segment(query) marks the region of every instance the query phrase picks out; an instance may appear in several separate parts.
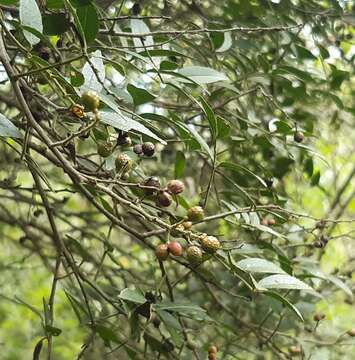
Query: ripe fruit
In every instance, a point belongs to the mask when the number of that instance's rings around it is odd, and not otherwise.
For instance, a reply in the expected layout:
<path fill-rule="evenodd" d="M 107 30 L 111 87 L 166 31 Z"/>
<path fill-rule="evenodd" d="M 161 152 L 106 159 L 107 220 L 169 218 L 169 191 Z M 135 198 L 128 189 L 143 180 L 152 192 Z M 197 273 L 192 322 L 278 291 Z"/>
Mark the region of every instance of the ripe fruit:
<path fill-rule="evenodd" d="M 84 92 L 81 96 L 81 101 L 84 106 L 86 110 L 91 111 L 97 110 L 100 104 L 100 99 L 97 93 L 93 91 L 86 91 L 88 92 Z"/>
<path fill-rule="evenodd" d="M 132 145 L 132 141 L 130 137 L 128 136 L 119 136 L 117 139 L 117 145 L 120 145 L 124 147 L 130 147 Z"/>
<path fill-rule="evenodd" d="M 153 143 L 149 142 L 146 142 L 142 144 L 142 150 L 144 154 L 145 155 L 150 157 L 154 155 L 155 149 L 155 145 Z"/>
<path fill-rule="evenodd" d="M 143 149 L 141 144 L 138 144 L 134 145 L 133 149 L 134 153 L 138 154 L 136 155 L 141 155 L 143 153 Z"/>
<path fill-rule="evenodd" d="M 157 247 L 155 251 L 156 256 L 159 261 L 165 261 L 169 256 L 168 245 L 166 244 L 162 244 L 158 246 Z"/>
<path fill-rule="evenodd" d="M 267 218 L 263 218 L 261 221 L 261 225 L 266 226 L 268 226 L 268 219 Z"/>
<path fill-rule="evenodd" d="M 97 148 L 97 152 L 100 156 L 105 158 L 112 154 L 113 149 L 113 145 L 111 143 L 107 142 L 102 142 L 100 143 L 99 143 Z"/>
<path fill-rule="evenodd" d="M 146 179 L 145 179 L 143 183 L 141 184 L 144 186 L 149 186 L 157 188 L 160 188 L 160 182 L 159 178 L 155 177 L 150 177 Z M 156 189 L 152 189 L 146 188 L 145 187 L 144 192 L 146 195 L 150 195 L 154 194 L 157 190 Z"/>
<path fill-rule="evenodd" d="M 220 242 L 219 241 L 216 237 L 212 236 L 203 236 L 200 241 L 202 249 L 208 253 L 215 253 L 221 246 Z"/>
<path fill-rule="evenodd" d="M 175 241 L 168 243 L 168 249 L 169 253 L 170 253 L 175 256 L 181 256 L 183 252 L 183 249 L 180 243 L 176 241 Z"/>
<path fill-rule="evenodd" d="M 208 349 L 208 353 L 211 354 L 211 353 L 216 354 L 218 351 L 217 347 L 215 345 L 211 345 Z"/>
<path fill-rule="evenodd" d="M 267 221 L 269 226 L 274 226 L 276 224 L 276 220 L 272 218 L 271 219 L 267 219 L 269 220 Z"/>
<path fill-rule="evenodd" d="M 316 313 L 313 317 L 314 321 L 317 321 L 318 322 L 324 319 L 325 319 L 326 315 L 323 313 Z"/>
<path fill-rule="evenodd" d="M 203 220 L 204 216 L 204 211 L 202 207 L 200 206 L 195 206 L 191 208 L 190 208 L 187 213 L 188 220 L 195 222 L 195 221 L 199 221 Z"/>
<path fill-rule="evenodd" d="M 186 230 L 190 230 L 192 226 L 193 225 L 191 221 L 186 221 L 182 223 L 183 228 Z"/>
<path fill-rule="evenodd" d="M 291 356 L 295 356 L 301 354 L 302 354 L 302 350 L 301 347 L 297 346 L 293 346 L 289 347 L 289 352 Z"/>
<path fill-rule="evenodd" d="M 183 192 L 185 188 L 185 186 L 183 182 L 179 180 L 172 180 L 168 182 L 167 187 L 168 191 L 173 194 L 175 195 L 179 194 Z"/>
<path fill-rule="evenodd" d="M 124 170 L 122 171 L 127 172 L 132 169 L 133 162 L 130 157 L 126 154 L 123 153 L 118 155 L 115 161 L 116 169 L 118 171 Z"/>
<path fill-rule="evenodd" d="M 209 353 L 208 358 L 208 360 L 217 360 L 217 354 L 215 353 Z"/>
<path fill-rule="evenodd" d="M 304 138 L 304 134 L 302 132 L 298 131 L 297 130 L 294 134 L 294 142 L 295 140 L 298 144 L 299 143 L 303 142 Z"/>
<path fill-rule="evenodd" d="M 349 330 L 348 329 L 347 333 L 349 336 L 354 337 L 355 337 L 355 328 L 353 328 Z"/>
<path fill-rule="evenodd" d="M 202 260 L 202 251 L 198 246 L 192 245 L 193 246 L 189 246 L 186 251 L 186 255 L 189 262 L 193 264 L 199 264 Z"/>
<path fill-rule="evenodd" d="M 166 207 L 170 206 L 172 202 L 172 198 L 170 194 L 168 192 L 164 191 L 160 191 L 157 196 L 157 201 L 158 205 L 165 207 Z"/>

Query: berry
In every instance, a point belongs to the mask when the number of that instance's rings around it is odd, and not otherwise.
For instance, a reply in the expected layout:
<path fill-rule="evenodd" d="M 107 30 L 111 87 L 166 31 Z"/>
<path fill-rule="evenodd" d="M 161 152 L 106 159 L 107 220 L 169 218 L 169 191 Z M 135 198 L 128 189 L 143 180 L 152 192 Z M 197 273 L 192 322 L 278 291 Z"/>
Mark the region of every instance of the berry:
<path fill-rule="evenodd" d="M 130 157 L 126 154 L 123 153 L 118 155 L 115 161 L 116 169 L 118 171 L 124 170 L 122 171 L 127 172 L 132 169 L 133 162 Z"/>
<path fill-rule="evenodd" d="M 192 245 L 194 246 L 189 246 L 186 251 L 187 258 L 190 263 L 195 264 L 199 264 L 202 260 L 202 251 L 198 246 Z"/>
<path fill-rule="evenodd" d="M 166 207 L 170 206 L 172 202 L 172 198 L 170 194 L 168 192 L 164 191 L 160 191 L 157 196 L 157 201 L 158 205 L 163 206 L 161 207 Z"/>
<path fill-rule="evenodd" d="M 261 225 L 266 226 L 268 226 L 268 219 L 267 218 L 263 218 L 261 221 Z"/>
<path fill-rule="evenodd" d="M 355 337 L 355 328 L 353 328 L 349 330 L 348 329 L 347 333 L 349 336 L 354 337 Z"/>
<path fill-rule="evenodd" d="M 316 313 L 313 317 L 314 321 L 317 321 L 318 322 L 324 319 L 325 319 L 326 315 L 323 313 Z"/>
<path fill-rule="evenodd" d="M 170 253 L 175 256 L 181 256 L 183 252 L 183 249 L 180 243 L 176 241 L 175 241 L 168 243 L 168 249 L 169 253 Z"/>
<path fill-rule="evenodd" d="M 208 253 L 215 253 L 221 246 L 220 242 L 219 241 L 216 237 L 212 236 L 203 236 L 200 241 L 202 249 Z"/>
<path fill-rule="evenodd" d="M 188 220 L 195 222 L 195 221 L 199 221 L 203 220 L 204 216 L 204 211 L 202 207 L 200 206 L 195 206 L 191 208 L 190 208 L 187 213 Z"/>
<path fill-rule="evenodd" d="M 180 231 L 185 231 L 185 229 L 183 225 L 184 224 L 180 224 L 170 230 L 172 231 L 170 232 L 172 236 L 177 237 L 181 237 L 183 236 Z"/>
<path fill-rule="evenodd" d="M 316 241 L 314 242 L 313 243 L 313 247 L 318 248 L 323 248 L 325 244 L 320 241 Z"/>
<path fill-rule="evenodd" d="M 141 184 L 144 186 L 149 186 L 157 188 L 160 188 L 160 182 L 159 178 L 155 177 L 150 177 L 146 179 L 145 179 L 143 183 Z M 145 188 L 144 191 L 146 195 L 150 195 L 154 194 L 157 190 L 155 189 L 151 189 Z"/>
<path fill-rule="evenodd" d="M 186 221 L 182 223 L 182 227 L 183 226 L 185 230 L 190 230 L 192 226 L 192 222 L 190 221 Z"/>
<path fill-rule="evenodd" d="M 132 145 L 132 141 L 130 137 L 128 136 L 119 136 L 117 139 L 117 145 L 121 145 L 123 147 L 130 147 Z"/>
<path fill-rule="evenodd" d="M 75 116 L 79 118 L 81 118 L 85 117 L 84 108 L 84 107 L 78 104 L 75 104 L 70 107 L 70 112 Z"/>
<path fill-rule="evenodd" d="M 160 326 L 161 322 L 161 321 L 157 315 L 154 315 L 153 320 L 152 318 L 152 322 L 154 326 L 154 327 L 158 328 Z"/>
<path fill-rule="evenodd" d="M 138 154 L 136 155 L 141 155 L 143 153 L 143 149 L 141 144 L 138 144 L 134 145 L 133 149 L 134 153 Z"/>
<path fill-rule="evenodd" d="M 100 156 L 105 158 L 112 154 L 113 149 L 113 145 L 111 143 L 107 142 L 101 142 L 103 143 L 99 143 L 97 148 L 97 152 Z"/>
<path fill-rule="evenodd" d="M 93 91 L 86 91 L 88 92 L 84 92 L 81 96 L 81 101 L 84 106 L 88 111 L 92 111 L 97 110 L 100 104 L 100 99 L 97 93 Z"/>
<path fill-rule="evenodd" d="M 209 353 L 208 358 L 208 360 L 217 360 L 217 356 L 216 353 Z"/>
<path fill-rule="evenodd" d="M 289 352 L 291 356 L 302 354 L 302 350 L 301 347 L 297 346 L 293 346 L 289 347 Z"/>
<path fill-rule="evenodd" d="M 153 143 L 149 142 L 146 142 L 142 144 L 142 150 L 144 154 L 145 155 L 149 157 L 153 156 L 155 151 L 155 145 Z"/>
<path fill-rule="evenodd" d="M 216 354 L 218 351 L 217 347 L 215 345 L 211 345 L 208 349 L 208 353 L 211 354 L 211 353 Z"/>
<path fill-rule="evenodd" d="M 276 220 L 272 218 L 271 219 L 267 219 L 269 220 L 267 221 L 269 226 L 274 226 L 276 224 Z"/>
<path fill-rule="evenodd" d="M 167 187 L 168 191 L 172 194 L 176 195 L 181 193 L 184 191 L 185 187 L 184 183 L 182 181 L 178 180 L 172 180 L 168 182 Z"/>
<path fill-rule="evenodd" d="M 295 140 L 298 144 L 299 143 L 303 142 L 304 138 L 304 134 L 302 132 L 298 131 L 297 130 L 294 134 L 294 142 Z"/>
<path fill-rule="evenodd" d="M 273 185 L 274 179 L 272 178 L 268 178 L 270 179 L 265 179 L 265 182 L 268 188 L 271 188 Z"/>
<path fill-rule="evenodd" d="M 169 256 L 168 245 L 166 244 L 162 244 L 156 247 L 155 254 L 158 260 L 161 261 L 165 261 Z"/>

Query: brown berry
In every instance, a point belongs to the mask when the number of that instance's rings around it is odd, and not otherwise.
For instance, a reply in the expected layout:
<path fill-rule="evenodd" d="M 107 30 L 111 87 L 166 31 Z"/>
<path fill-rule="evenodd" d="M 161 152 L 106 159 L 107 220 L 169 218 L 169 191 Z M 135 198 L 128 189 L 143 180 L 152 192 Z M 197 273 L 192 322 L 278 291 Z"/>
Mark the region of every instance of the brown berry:
<path fill-rule="evenodd" d="M 189 230 L 191 229 L 193 224 L 192 223 L 191 221 L 186 221 L 182 223 L 182 227 L 183 226 L 185 230 Z"/>
<path fill-rule="evenodd" d="M 349 336 L 354 337 L 355 337 L 355 328 L 353 328 L 349 330 L 348 329 L 347 333 Z"/>
<path fill-rule="evenodd" d="M 147 195 L 151 195 L 158 191 L 158 190 L 160 187 L 160 182 L 159 178 L 155 177 L 151 176 L 153 177 L 149 177 L 144 180 L 141 185 L 149 187 L 153 187 L 151 188 L 144 188 L 144 193 Z M 155 188 L 157 189 L 154 189 Z"/>
<path fill-rule="evenodd" d="M 204 216 L 204 211 L 202 207 L 200 206 L 194 206 L 189 209 L 187 213 L 188 220 L 193 221 L 191 222 L 199 221 L 203 220 Z"/>
<path fill-rule="evenodd" d="M 167 187 L 168 191 L 173 194 L 175 195 L 179 194 L 183 192 L 185 188 L 185 186 L 183 182 L 179 180 L 172 180 L 168 182 Z"/>
<path fill-rule="evenodd" d="M 200 239 L 200 241 L 202 249 L 208 253 L 215 253 L 219 248 L 220 250 L 221 245 L 219 241 L 216 237 L 212 236 L 205 236 Z"/>
<path fill-rule="evenodd" d="M 267 218 L 263 218 L 260 223 L 262 224 L 260 225 L 267 226 L 268 226 L 268 219 Z"/>
<path fill-rule="evenodd" d="M 132 145 L 132 141 L 130 137 L 128 136 L 119 136 L 117 139 L 117 145 L 119 145 L 123 147 L 130 147 Z"/>
<path fill-rule="evenodd" d="M 113 148 L 113 147 L 112 143 L 106 142 L 102 142 L 100 143 L 99 143 L 97 148 L 97 152 L 100 156 L 105 158 L 112 154 Z"/>
<path fill-rule="evenodd" d="M 274 226 L 276 224 L 276 220 L 272 218 L 270 219 L 268 219 L 267 222 L 269 226 Z"/>
<path fill-rule="evenodd" d="M 158 205 L 163 206 L 161 207 L 166 207 L 170 206 L 172 202 L 172 198 L 170 194 L 168 192 L 164 191 L 160 191 L 157 196 L 157 201 Z"/>
<path fill-rule="evenodd" d="M 211 354 L 211 353 L 216 354 L 218 351 L 217 347 L 215 345 L 211 345 L 208 349 L 208 353 Z"/>
<path fill-rule="evenodd" d="M 146 142 L 142 144 L 142 150 L 144 154 L 145 155 L 149 157 L 153 156 L 155 152 L 155 145 L 153 143 L 149 142 Z"/>
<path fill-rule="evenodd" d="M 316 313 L 313 317 L 314 321 L 317 321 L 318 322 L 324 319 L 325 319 L 326 315 L 323 313 Z"/>
<path fill-rule="evenodd" d="M 136 155 L 141 155 L 143 153 L 143 149 L 141 144 L 137 144 L 133 146 L 133 149 L 134 153 L 138 154 Z"/>
<path fill-rule="evenodd" d="M 168 245 L 166 244 L 162 244 L 158 246 L 157 247 L 155 251 L 156 257 L 157 257 L 159 261 L 165 261 L 169 256 Z"/>
<path fill-rule="evenodd" d="M 213 353 L 209 353 L 208 356 L 208 360 L 217 360 L 217 354 Z"/>
<path fill-rule="evenodd" d="M 127 171 L 131 170 L 133 163 L 132 159 L 126 154 L 124 153 L 118 155 L 115 161 L 116 169 L 118 171 L 129 172 Z"/>
<path fill-rule="evenodd" d="M 173 241 L 168 244 L 168 249 L 169 253 L 170 253 L 175 256 L 181 256 L 183 252 L 183 248 L 180 243 L 176 241 Z"/>
<path fill-rule="evenodd" d="M 70 112 L 75 116 L 79 118 L 83 118 L 85 115 L 84 111 L 84 107 L 78 104 L 75 104 L 70 107 Z"/>
<path fill-rule="evenodd" d="M 302 350 L 301 347 L 297 346 L 290 346 L 289 348 L 289 352 L 291 356 L 292 358 L 292 356 L 296 356 L 302 354 Z"/>
<path fill-rule="evenodd" d="M 92 90 L 85 92 L 81 95 L 81 102 L 84 106 L 86 110 L 91 111 L 97 110 L 100 104 L 100 99 L 98 95 L 95 91 L 90 91 Z"/>
<path fill-rule="evenodd" d="M 182 232 L 186 230 L 185 229 L 183 225 L 184 224 L 179 224 L 170 230 L 172 231 L 170 232 L 172 236 L 177 237 L 183 237 L 183 236 Z"/>
<path fill-rule="evenodd" d="M 202 251 L 198 246 L 192 245 L 193 246 L 189 246 L 186 251 L 186 255 L 189 262 L 193 264 L 199 264 L 202 260 Z"/>
<path fill-rule="evenodd" d="M 302 132 L 298 131 L 297 130 L 294 134 L 294 142 L 295 140 L 298 144 L 299 143 L 303 142 L 304 138 L 304 134 Z"/>
<path fill-rule="evenodd" d="M 161 322 L 161 321 L 157 315 L 154 315 L 152 321 L 152 322 L 154 326 L 154 327 L 158 328 L 160 326 Z"/>

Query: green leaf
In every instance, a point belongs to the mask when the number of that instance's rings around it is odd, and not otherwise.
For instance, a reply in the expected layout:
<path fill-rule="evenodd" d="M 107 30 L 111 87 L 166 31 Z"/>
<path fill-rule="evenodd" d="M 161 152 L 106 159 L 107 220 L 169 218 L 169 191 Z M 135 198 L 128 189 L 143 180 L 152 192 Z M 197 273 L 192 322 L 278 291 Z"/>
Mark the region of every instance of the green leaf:
<path fill-rule="evenodd" d="M 145 33 L 149 33 L 150 31 L 149 27 L 147 26 L 143 20 L 139 19 L 131 19 L 130 22 L 130 26 L 133 33 L 140 33 L 144 34 Z M 152 36 L 146 36 L 143 38 L 133 38 L 133 42 L 135 47 L 141 48 L 148 47 L 148 49 L 155 44 Z"/>
<path fill-rule="evenodd" d="M 212 109 L 209 105 L 203 98 L 204 97 L 200 97 L 201 102 L 203 110 L 208 120 L 212 133 L 215 139 L 217 136 L 217 121 L 214 113 Z"/>
<path fill-rule="evenodd" d="M 198 306 L 194 304 L 188 303 L 171 302 L 167 302 L 163 303 L 155 304 L 153 306 L 156 311 L 160 311 L 163 310 L 172 312 L 176 312 L 186 316 L 201 320 L 203 319 L 207 319 L 208 317 L 205 310 Z"/>
<path fill-rule="evenodd" d="M 262 290 L 263 289 L 288 289 L 301 290 L 314 291 L 309 285 L 298 279 L 292 276 L 284 274 L 277 275 L 272 275 L 264 278 L 257 283 L 257 287 Z"/>
<path fill-rule="evenodd" d="M 212 153 L 210 148 L 205 141 L 199 134 L 195 128 L 192 124 L 191 124 L 187 126 L 187 128 L 194 137 L 205 151 L 209 154 L 210 158 L 213 159 L 213 153 Z"/>
<path fill-rule="evenodd" d="M 178 73 L 190 79 L 194 82 L 198 84 L 207 84 L 216 82 L 221 81 L 227 81 L 228 79 L 226 75 L 211 68 L 198 66 L 189 66 L 178 70 Z M 179 78 L 178 81 L 183 82 L 188 82 L 188 80 L 183 78 Z"/>
<path fill-rule="evenodd" d="M 0 136 L 5 137 L 22 138 L 22 134 L 12 122 L 4 116 L 5 115 L 0 114 Z"/>
<path fill-rule="evenodd" d="M 307 158 L 304 162 L 304 170 L 310 178 L 311 177 L 312 177 L 314 169 L 313 160 L 312 158 Z"/>
<path fill-rule="evenodd" d="M 20 0 L 20 6 L 19 13 L 21 24 L 34 29 L 40 33 L 42 33 L 43 29 L 42 18 L 39 8 L 35 0 Z M 38 44 L 40 40 L 38 37 L 27 31 L 24 31 L 24 35 L 27 41 L 32 45 Z"/>
<path fill-rule="evenodd" d="M 233 42 L 232 37 L 230 32 L 226 32 L 223 34 L 224 36 L 223 42 L 220 47 L 218 47 L 215 51 L 219 53 L 224 52 L 228 50 L 232 47 Z"/>
<path fill-rule="evenodd" d="M 34 360 L 38 360 L 40 359 L 40 355 L 43 345 L 44 340 L 46 340 L 46 338 L 42 338 L 42 339 L 38 341 L 34 349 L 33 354 L 33 355 L 32 359 Z"/>
<path fill-rule="evenodd" d="M 285 273 L 280 267 L 269 261 L 264 259 L 258 258 L 248 258 L 240 261 L 235 264 L 237 266 L 243 270 L 248 272 L 263 273 L 268 273 L 281 274 Z"/>
<path fill-rule="evenodd" d="M 152 94 L 145 89 L 141 88 L 139 88 L 131 84 L 127 84 L 127 90 L 132 97 L 134 102 L 135 107 L 136 106 L 153 101 L 156 97 L 156 96 Z"/>
<path fill-rule="evenodd" d="M 317 186 L 319 184 L 320 178 L 320 171 L 318 170 L 312 175 L 311 180 L 311 186 Z"/>
<path fill-rule="evenodd" d="M 90 60 L 92 65 L 88 61 L 83 67 L 82 71 L 85 81 L 85 90 L 92 90 L 98 92 L 102 90 L 102 83 L 105 78 L 105 67 L 103 63 L 101 51 L 97 50 L 91 55 Z M 96 71 L 96 75 L 93 69 L 92 66 Z"/>
<path fill-rule="evenodd" d="M 311 74 L 305 71 L 289 66 L 283 66 L 273 71 L 273 74 L 282 74 L 286 73 L 294 75 L 297 78 L 306 82 L 314 82 L 314 80 Z"/>
<path fill-rule="evenodd" d="M 70 27 L 70 22 L 68 18 L 63 14 L 61 13 L 54 13 L 50 14 L 45 14 L 43 17 L 43 34 L 48 35 L 60 35 L 66 32 Z"/>
<path fill-rule="evenodd" d="M 146 302 L 146 300 L 144 296 L 140 291 L 135 289 L 125 288 L 120 292 L 119 297 L 120 298 L 123 300 L 129 301 L 135 303 L 141 304 Z"/>
<path fill-rule="evenodd" d="M 116 334 L 112 329 L 102 325 L 95 325 L 95 329 L 104 342 L 105 344 L 109 344 L 111 342 L 119 343 L 120 341 Z"/>
<path fill-rule="evenodd" d="M 77 15 L 81 25 L 81 27 L 84 33 L 87 44 L 93 42 L 96 38 L 99 28 L 99 21 L 97 12 L 95 7 L 91 4 L 85 6 L 81 6 L 77 8 Z"/>
<path fill-rule="evenodd" d="M 185 167 L 186 162 L 184 153 L 180 151 L 178 151 L 176 152 L 175 165 L 175 177 L 176 179 L 184 177 Z"/>
<path fill-rule="evenodd" d="M 179 57 L 188 57 L 188 56 L 182 53 L 176 51 L 165 49 L 154 49 L 146 51 L 138 52 L 139 55 L 147 57 L 168 57 L 172 56 Z"/>

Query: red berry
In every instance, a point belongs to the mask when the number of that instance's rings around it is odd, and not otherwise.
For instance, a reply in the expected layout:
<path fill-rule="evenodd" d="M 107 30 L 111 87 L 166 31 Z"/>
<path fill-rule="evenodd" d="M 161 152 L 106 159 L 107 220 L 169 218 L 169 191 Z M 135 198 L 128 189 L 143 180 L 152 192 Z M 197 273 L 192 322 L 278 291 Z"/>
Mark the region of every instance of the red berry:
<path fill-rule="evenodd" d="M 157 196 L 157 201 L 158 205 L 163 206 L 161 207 L 166 207 L 170 206 L 172 202 L 172 198 L 170 194 L 168 192 L 164 191 L 160 191 Z"/>
<path fill-rule="evenodd" d="M 267 221 L 269 226 L 274 226 L 276 224 L 276 220 L 272 218 L 271 219 L 267 219 L 269 220 Z"/>
<path fill-rule="evenodd" d="M 157 257 L 159 261 L 165 261 L 169 256 L 168 245 L 166 244 L 162 244 L 158 246 L 155 251 L 156 257 Z"/>
<path fill-rule="evenodd" d="M 180 243 L 176 241 L 175 241 L 168 243 L 168 250 L 172 255 L 177 256 L 181 256 L 183 252 L 183 249 Z"/>

